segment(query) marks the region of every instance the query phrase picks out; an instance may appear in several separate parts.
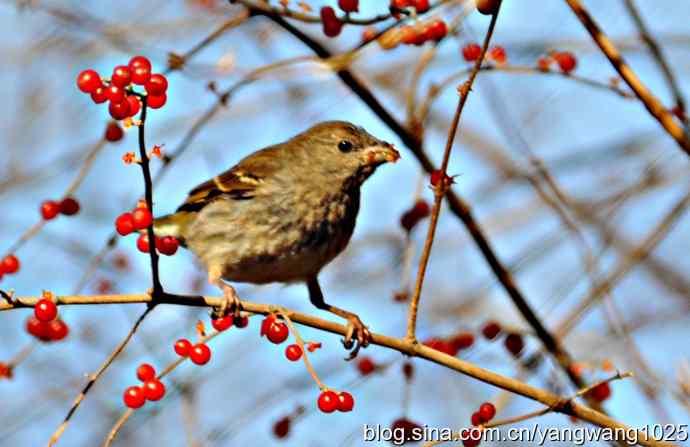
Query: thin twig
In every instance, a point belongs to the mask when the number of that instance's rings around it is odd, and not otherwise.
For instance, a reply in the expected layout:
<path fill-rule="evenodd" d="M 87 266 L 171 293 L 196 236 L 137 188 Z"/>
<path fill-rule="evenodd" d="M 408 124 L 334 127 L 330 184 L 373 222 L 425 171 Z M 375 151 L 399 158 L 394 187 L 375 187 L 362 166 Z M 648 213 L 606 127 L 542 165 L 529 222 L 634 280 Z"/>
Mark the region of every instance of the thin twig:
<path fill-rule="evenodd" d="M 471 90 L 487 51 L 494 31 L 499 12 L 499 9 L 493 15 L 485 36 L 480 56 L 477 60 L 468 80 L 459 89 L 459 98 L 453 119 L 450 126 L 440 169 L 440 177 L 439 182 L 434 189 L 435 198 L 425 243 L 421 256 L 414 290 L 409 309 L 408 316 L 406 340 L 411 341 L 416 341 L 416 326 L 418 310 L 426 269 L 428 264 L 443 199 L 451 185 L 452 181 L 447 175 L 447 170 L 460 119 Z"/>
<path fill-rule="evenodd" d="M 676 122 L 673 116 L 663 105 L 660 101 L 642 82 L 626 62 L 617 48 L 595 21 L 579 0 L 565 0 L 596 43 L 615 69 L 643 103 L 652 116 L 658 121 L 686 154 L 690 156 L 690 140 L 686 137 L 684 129 Z"/>
<path fill-rule="evenodd" d="M 67 427 L 71 419 L 86 396 L 89 391 L 100 377 L 125 348 L 132 337 L 153 307 L 148 306 L 138 318 L 123 340 L 118 345 L 115 349 L 105 360 L 94 374 L 90 375 L 89 380 L 75 400 L 63 421 L 50 438 L 48 445 L 50 447 L 56 444 Z M 152 302 L 149 297 L 148 303 Z"/>

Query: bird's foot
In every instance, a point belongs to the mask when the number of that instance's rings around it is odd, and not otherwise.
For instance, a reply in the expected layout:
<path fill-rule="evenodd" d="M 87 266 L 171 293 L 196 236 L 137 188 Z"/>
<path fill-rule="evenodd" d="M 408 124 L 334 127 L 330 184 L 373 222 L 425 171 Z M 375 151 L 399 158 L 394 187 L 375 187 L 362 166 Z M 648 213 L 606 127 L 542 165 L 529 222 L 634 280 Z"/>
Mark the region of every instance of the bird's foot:
<path fill-rule="evenodd" d="M 238 318 L 240 315 L 241 306 L 240 299 L 233 287 L 223 282 L 218 285 L 223 294 L 223 300 L 220 306 L 213 309 L 213 317 L 218 318 L 226 315 L 232 311 L 234 318 Z"/>
<path fill-rule="evenodd" d="M 342 341 L 343 345 L 347 350 L 351 349 L 350 353 L 346 360 L 350 361 L 356 357 L 361 348 L 365 348 L 370 344 L 371 338 L 371 334 L 366 325 L 365 326 L 357 315 L 352 315 L 347 317 L 348 321 L 346 336 Z"/>

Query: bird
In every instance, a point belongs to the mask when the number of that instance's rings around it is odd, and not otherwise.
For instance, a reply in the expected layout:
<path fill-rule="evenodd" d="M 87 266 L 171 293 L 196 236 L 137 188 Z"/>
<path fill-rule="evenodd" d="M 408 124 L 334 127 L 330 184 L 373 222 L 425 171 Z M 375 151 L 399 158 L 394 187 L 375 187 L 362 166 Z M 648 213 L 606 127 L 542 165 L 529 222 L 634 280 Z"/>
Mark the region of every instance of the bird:
<path fill-rule="evenodd" d="M 346 320 L 347 329 L 343 344 L 350 352 L 349 359 L 354 358 L 361 347 L 365 347 L 371 342 L 371 334 L 357 314 L 326 303 L 318 277 L 323 268 L 347 247 L 353 233 L 360 205 L 360 187 L 381 165 L 399 160 L 400 155 L 393 145 L 371 135 L 363 128 L 346 121 L 325 121 L 315 125 L 284 142 L 261 149 L 244 158 L 228 170 L 196 186 L 174 213 L 156 218 L 153 225 L 156 236 L 173 236 L 186 248 L 193 252 L 207 270 L 209 283 L 220 288 L 227 303 L 237 312 L 241 305 L 235 289 L 229 282 L 261 284 L 276 283 L 306 283 L 310 301 L 316 308 L 330 312 Z"/>

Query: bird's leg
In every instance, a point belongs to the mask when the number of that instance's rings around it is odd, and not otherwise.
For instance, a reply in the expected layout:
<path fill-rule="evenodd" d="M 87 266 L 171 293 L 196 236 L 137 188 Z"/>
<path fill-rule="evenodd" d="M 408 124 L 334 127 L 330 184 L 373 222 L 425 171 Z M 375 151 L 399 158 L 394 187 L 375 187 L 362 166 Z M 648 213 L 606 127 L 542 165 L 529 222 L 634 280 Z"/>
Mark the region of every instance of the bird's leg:
<path fill-rule="evenodd" d="M 240 305 L 240 299 L 233 287 L 222 280 L 222 268 L 219 266 L 210 266 L 208 273 L 208 280 L 209 284 L 219 287 L 222 291 L 224 300 L 219 309 L 213 311 L 217 317 L 224 316 L 229 306 L 233 311 L 235 317 L 239 317 Z"/>
<path fill-rule="evenodd" d="M 328 311 L 343 318 L 348 320 L 347 332 L 343 344 L 347 350 L 353 348 L 347 360 L 351 360 L 356 357 L 360 348 L 366 348 L 369 344 L 371 340 L 371 333 L 356 314 L 326 303 L 317 278 L 313 277 L 308 280 L 307 284 L 311 301 L 314 306 L 320 309 Z"/>

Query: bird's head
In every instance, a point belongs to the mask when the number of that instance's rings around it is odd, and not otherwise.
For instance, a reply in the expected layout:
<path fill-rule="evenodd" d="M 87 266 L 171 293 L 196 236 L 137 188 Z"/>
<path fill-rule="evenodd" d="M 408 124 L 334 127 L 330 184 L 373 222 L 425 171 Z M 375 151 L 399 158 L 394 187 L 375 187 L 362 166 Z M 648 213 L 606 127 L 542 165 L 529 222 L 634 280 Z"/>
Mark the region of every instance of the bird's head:
<path fill-rule="evenodd" d="M 340 121 L 329 121 L 317 124 L 301 134 L 295 137 L 306 156 L 313 159 L 315 167 L 325 171 L 336 178 L 349 179 L 361 184 L 374 172 L 377 167 L 385 163 L 397 161 L 401 156 L 392 144 L 378 139 L 367 132 L 363 128 L 348 122 Z"/>

